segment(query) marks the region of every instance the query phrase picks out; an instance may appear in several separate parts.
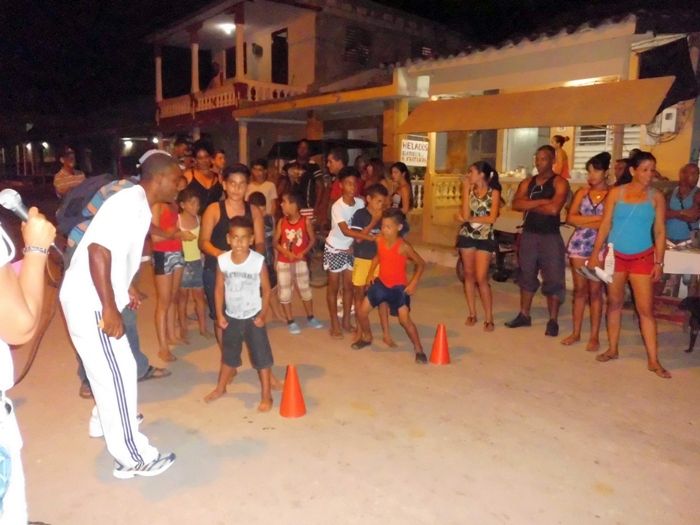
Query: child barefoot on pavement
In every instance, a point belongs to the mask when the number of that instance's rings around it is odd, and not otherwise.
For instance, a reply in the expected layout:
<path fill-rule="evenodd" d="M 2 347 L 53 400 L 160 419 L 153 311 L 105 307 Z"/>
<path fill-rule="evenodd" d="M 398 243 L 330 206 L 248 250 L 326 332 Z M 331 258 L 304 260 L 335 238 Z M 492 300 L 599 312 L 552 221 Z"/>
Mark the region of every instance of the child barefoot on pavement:
<path fill-rule="evenodd" d="M 268 412 L 273 404 L 271 389 L 281 389 L 281 383 L 272 375 L 273 356 L 265 325 L 265 317 L 268 311 L 271 289 L 264 256 L 250 249 L 254 239 L 252 222 L 244 216 L 238 216 L 231 219 L 227 237 L 231 250 L 218 256 L 215 290 L 217 324 L 222 330 L 222 358 L 217 387 L 204 398 L 206 402 L 214 401 L 226 393 L 227 385 L 232 381 L 241 365 L 242 346 L 244 341 L 248 347 L 251 364 L 258 371 L 261 387 L 261 401 L 258 407 L 259 412 Z"/>

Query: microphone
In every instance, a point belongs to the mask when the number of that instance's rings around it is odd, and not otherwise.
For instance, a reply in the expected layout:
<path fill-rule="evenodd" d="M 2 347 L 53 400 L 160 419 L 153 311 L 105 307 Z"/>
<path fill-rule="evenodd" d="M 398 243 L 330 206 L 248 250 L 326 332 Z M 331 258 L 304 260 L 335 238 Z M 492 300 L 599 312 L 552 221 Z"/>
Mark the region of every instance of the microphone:
<path fill-rule="evenodd" d="M 23 221 L 28 221 L 28 210 L 24 204 L 21 196 L 16 190 L 9 188 L 0 191 L 0 206 L 1 206 L 10 211 Z M 63 255 L 63 253 L 53 242 L 51 246 L 58 254 Z"/>

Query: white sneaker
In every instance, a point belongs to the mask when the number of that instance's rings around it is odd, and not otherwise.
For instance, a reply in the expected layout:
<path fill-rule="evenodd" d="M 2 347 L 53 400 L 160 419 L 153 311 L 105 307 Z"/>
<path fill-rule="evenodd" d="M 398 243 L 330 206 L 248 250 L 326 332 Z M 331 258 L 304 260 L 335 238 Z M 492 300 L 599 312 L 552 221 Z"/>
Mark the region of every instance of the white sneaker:
<path fill-rule="evenodd" d="M 93 415 L 90 419 L 89 424 L 89 438 L 100 438 L 104 437 L 104 433 L 99 418 Z M 137 426 L 141 424 L 144 418 L 144 417 L 140 412 L 136 418 L 137 422 Z"/>
<path fill-rule="evenodd" d="M 114 477 L 118 479 L 130 479 L 136 476 L 153 477 L 163 473 L 173 464 L 176 458 L 174 452 L 167 455 L 159 455 L 156 459 L 149 463 L 143 465 L 130 468 L 125 467 L 115 460 L 113 472 Z"/>

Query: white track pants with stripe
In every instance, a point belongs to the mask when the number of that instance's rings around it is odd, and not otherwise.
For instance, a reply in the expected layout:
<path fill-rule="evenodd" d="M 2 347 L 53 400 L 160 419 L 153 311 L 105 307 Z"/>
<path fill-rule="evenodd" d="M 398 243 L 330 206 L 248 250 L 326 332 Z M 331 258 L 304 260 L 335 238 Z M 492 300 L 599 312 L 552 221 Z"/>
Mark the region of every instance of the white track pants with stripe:
<path fill-rule="evenodd" d="M 69 332 L 74 345 L 83 362 L 92 390 L 108 451 L 119 463 L 127 467 L 131 467 L 150 462 L 158 457 L 158 450 L 149 444 L 148 438 L 139 432 L 136 419 L 137 415 L 137 375 L 136 364 L 126 336 L 116 339 L 108 337 L 98 326 L 101 319 L 101 312 L 92 311 L 78 304 L 62 304 Z"/>

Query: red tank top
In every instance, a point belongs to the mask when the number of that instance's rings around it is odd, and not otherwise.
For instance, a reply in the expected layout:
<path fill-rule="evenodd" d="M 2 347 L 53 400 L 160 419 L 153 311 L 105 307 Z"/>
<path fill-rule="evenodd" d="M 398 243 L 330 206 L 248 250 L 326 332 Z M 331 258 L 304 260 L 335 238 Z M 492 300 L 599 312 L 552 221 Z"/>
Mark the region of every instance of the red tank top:
<path fill-rule="evenodd" d="M 284 216 L 281 222 L 281 237 L 280 242 L 283 246 L 296 255 L 301 254 L 309 244 L 310 240 L 306 225 L 306 221 L 304 217 L 300 217 L 296 223 L 292 223 Z M 297 261 L 291 261 L 280 252 L 277 259 L 281 262 L 289 263 Z"/>
<path fill-rule="evenodd" d="M 178 213 L 169 205 L 165 205 L 161 207 L 161 213 L 157 222 L 158 227 L 164 230 L 168 230 L 177 227 Z M 176 252 L 182 250 L 182 241 L 179 239 L 168 239 L 159 241 L 153 243 L 153 250 L 160 252 Z"/>
<path fill-rule="evenodd" d="M 384 285 L 389 288 L 400 285 L 406 286 L 408 282 L 406 271 L 406 265 L 407 257 L 399 252 L 403 243 L 402 239 L 398 238 L 392 247 L 388 247 L 384 238 L 379 236 L 378 243 L 379 278 Z"/>

